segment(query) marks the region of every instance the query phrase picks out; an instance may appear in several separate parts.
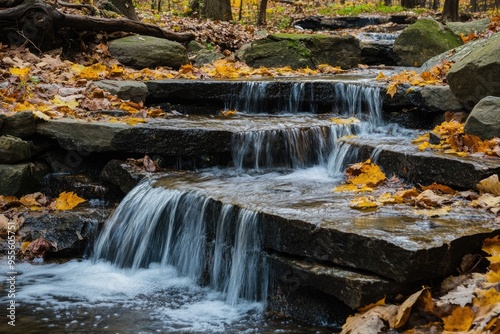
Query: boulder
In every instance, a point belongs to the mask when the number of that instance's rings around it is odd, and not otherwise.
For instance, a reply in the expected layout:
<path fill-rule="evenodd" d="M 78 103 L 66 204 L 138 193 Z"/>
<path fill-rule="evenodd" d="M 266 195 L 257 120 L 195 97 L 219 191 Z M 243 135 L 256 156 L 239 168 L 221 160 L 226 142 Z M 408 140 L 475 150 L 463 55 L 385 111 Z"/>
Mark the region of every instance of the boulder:
<path fill-rule="evenodd" d="M 25 220 L 18 234 L 23 242 L 33 241 L 39 238 L 44 238 L 56 247 L 47 254 L 53 253 L 58 256 L 66 256 L 83 255 L 87 247 L 91 245 L 91 241 L 95 239 L 100 226 L 104 223 L 110 214 L 112 210 L 102 207 L 97 208 L 79 207 L 73 210 L 48 212 L 30 212 L 25 218 Z"/>
<path fill-rule="evenodd" d="M 334 36 L 299 34 L 275 34 L 245 45 L 237 51 L 236 58 L 245 62 L 249 65 L 255 67 L 280 67 L 289 66 L 295 69 L 308 67 L 313 68 L 320 64 L 329 64 L 333 66 L 340 66 L 343 68 L 351 68 L 362 62 L 361 51 L 361 44 L 359 40 L 352 36 Z"/>
<path fill-rule="evenodd" d="M 422 106 L 423 107 L 433 111 L 458 111 L 463 109 L 463 107 L 459 100 L 457 99 L 449 87 L 450 86 L 444 86 L 430 85 L 428 86 L 424 86 L 420 92 L 423 101 Z"/>
<path fill-rule="evenodd" d="M 447 80 L 451 89 L 457 98 L 470 110 L 483 98 L 487 96 L 500 96 L 500 56 L 500 35 L 498 32 L 483 43 L 483 44 L 473 49 L 469 53 L 452 65 L 447 76 Z"/>
<path fill-rule="evenodd" d="M 180 68 L 182 65 L 190 63 L 189 61 L 186 49 L 180 43 L 159 38 L 147 36 L 134 35 L 114 40 L 109 45 L 109 52 L 123 64 L 129 66 L 139 69 L 146 68 L 154 68 L 160 66 L 170 67 L 176 69 Z"/>
<path fill-rule="evenodd" d="M 8 135 L 0 136 L 0 163 L 4 163 L 9 164 L 19 162 L 28 159 L 31 155 L 31 150 L 33 146 L 32 142 L 25 141 L 19 138 Z"/>
<path fill-rule="evenodd" d="M 475 106 L 466 121 L 464 127 L 464 131 L 465 133 L 478 136 L 483 139 L 490 139 L 496 137 L 500 137 L 500 97 L 489 96 L 480 100 Z"/>
<path fill-rule="evenodd" d="M 7 116 L 4 114 L 0 114 L 0 129 L 1 129 L 4 122 Z"/>
<path fill-rule="evenodd" d="M 22 138 L 25 138 L 32 135 L 36 133 L 36 123 L 34 115 L 31 111 L 25 111 L 21 112 L 14 113 L 10 115 L 6 115 L 3 121 L 3 124 L 0 129 L 0 135 L 9 135 Z"/>
<path fill-rule="evenodd" d="M 420 66 L 432 57 L 438 55 L 443 52 L 459 46 L 463 44 L 462 39 L 448 28 L 432 19 L 420 19 L 414 24 L 405 29 L 396 39 L 393 50 L 396 55 L 398 64 L 405 66 Z"/>
<path fill-rule="evenodd" d="M 446 26 L 456 34 L 458 35 L 462 34 L 466 36 L 472 33 L 476 33 L 483 32 L 487 28 L 490 23 L 490 18 L 482 18 L 484 19 L 470 21 L 466 22 L 446 22 Z"/>
<path fill-rule="evenodd" d="M 148 94 L 148 89 L 146 85 L 142 82 L 134 81 L 127 81 L 105 80 L 93 82 L 96 86 L 113 94 L 124 100 L 130 100 L 137 103 L 144 102 Z"/>
<path fill-rule="evenodd" d="M 19 196 L 39 190 L 42 178 L 49 172 L 49 168 L 45 164 L 38 162 L 27 162 L 29 163 L 11 164 L 0 164 L 0 195 L 10 195 Z"/>
<path fill-rule="evenodd" d="M 225 58 L 223 54 L 213 51 L 206 49 L 196 52 L 190 59 L 194 65 L 200 66 L 206 64 L 210 64 L 217 60 Z"/>
<path fill-rule="evenodd" d="M 458 61 L 467 55 L 473 50 L 477 48 L 481 48 L 485 45 L 488 40 L 486 39 L 479 39 L 457 47 L 452 50 L 448 50 L 438 55 L 433 57 L 424 63 L 418 70 L 420 73 L 425 71 L 429 71 L 432 67 L 445 61 L 449 61 L 456 62 Z"/>

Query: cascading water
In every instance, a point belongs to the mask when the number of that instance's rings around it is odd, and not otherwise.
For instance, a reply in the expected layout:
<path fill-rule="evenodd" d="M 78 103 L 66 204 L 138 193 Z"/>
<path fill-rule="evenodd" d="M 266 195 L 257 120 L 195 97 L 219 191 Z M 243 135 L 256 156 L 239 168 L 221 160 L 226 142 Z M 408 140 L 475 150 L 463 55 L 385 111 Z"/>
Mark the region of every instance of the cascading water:
<path fill-rule="evenodd" d="M 265 301 L 267 290 L 267 270 L 264 258 L 261 255 L 260 236 L 258 232 L 258 213 L 246 210 L 238 210 L 231 205 L 226 205 L 219 208 L 207 198 L 192 192 L 185 192 L 157 187 L 152 187 L 149 182 L 143 182 L 131 191 L 124 199 L 106 224 L 95 245 L 94 260 L 104 259 L 119 267 L 126 267 L 136 270 L 158 262 L 161 268 L 172 264 L 180 274 L 202 283 L 207 274 L 210 274 L 209 285 L 216 289 L 225 293 L 227 302 L 234 305 L 241 299 L 256 301 Z M 214 230 L 215 240 L 208 240 L 209 227 L 214 225 L 211 221 L 218 221 Z M 214 250 L 210 251 L 209 243 L 214 243 Z M 206 262 L 211 258 L 213 263 Z M 213 256 L 208 253 L 213 252 Z"/>
<path fill-rule="evenodd" d="M 360 128 L 359 124 L 340 124 L 336 125 L 332 125 L 314 127 L 302 129 L 292 128 L 288 128 L 277 130 L 246 131 L 234 134 L 232 140 L 232 155 L 234 164 L 237 169 L 241 170 L 245 168 L 250 168 L 256 170 L 284 167 L 294 169 L 303 168 L 326 163 L 330 154 L 334 148 L 339 137 L 355 134 L 359 132 Z"/>

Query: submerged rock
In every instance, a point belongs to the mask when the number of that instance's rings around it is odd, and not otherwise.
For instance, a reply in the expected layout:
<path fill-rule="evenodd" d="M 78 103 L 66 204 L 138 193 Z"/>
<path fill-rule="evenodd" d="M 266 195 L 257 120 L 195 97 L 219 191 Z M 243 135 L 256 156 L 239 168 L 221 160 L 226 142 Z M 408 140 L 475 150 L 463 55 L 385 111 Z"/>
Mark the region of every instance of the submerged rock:
<path fill-rule="evenodd" d="M 361 62 L 361 44 L 359 40 L 352 36 L 334 36 L 318 35 L 296 34 L 275 34 L 243 46 L 236 54 L 237 58 L 245 62 L 252 67 L 280 67 L 289 66 L 295 69 L 308 67 L 313 68 L 320 64 L 328 64 L 334 66 L 339 66 L 345 69 L 354 67 Z"/>
<path fill-rule="evenodd" d="M 186 50 L 182 44 L 164 39 L 148 36 L 133 35 L 111 41 L 109 45 L 109 52 L 123 64 L 129 66 L 139 69 L 148 68 L 154 68 L 160 66 L 170 67 L 176 69 L 189 62 Z"/>
<path fill-rule="evenodd" d="M 500 56 L 500 32 L 479 44 L 463 57 L 457 60 L 450 69 L 447 75 L 447 80 L 451 89 L 457 98 L 470 110 L 483 98 L 487 96 L 500 96 Z"/>
<path fill-rule="evenodd" d="M 441 53 L 459 46 L 463 44 L 461 38 L 449 29 L 433 19 L 420 19 L 414 24 L 405 29 L 396 39 L 393 50 L 398 59 L 397 61 L 399 65 L 408 66 L 420 66 L 432 57 Z"/>
<path fill-rule="evenodd" d="M 464 127 L 464 131 L 465 133 L 478 136 L 483 139 L 491 139 L 495 137 L 500 137 L 500 97 L 489 96 L 480 100 L 475 106 L 466 121 Z"/>

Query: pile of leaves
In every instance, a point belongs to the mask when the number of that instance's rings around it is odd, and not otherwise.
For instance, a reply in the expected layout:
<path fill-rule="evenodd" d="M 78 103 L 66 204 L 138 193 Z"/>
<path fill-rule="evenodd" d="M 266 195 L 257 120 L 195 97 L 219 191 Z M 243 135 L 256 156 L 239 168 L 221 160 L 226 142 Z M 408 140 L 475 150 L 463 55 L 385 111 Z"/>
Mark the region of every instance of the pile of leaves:
<path fill-rule="evenodd" d="M 52 199 L 39 192 L 30 194 L 18 198 L 14 196 L 4 196 L 0 195 L 0 236 L 6 236 L 8 231 L 17 232 L 24 221 L 24 213 L 31 211 L 38 211 L 71 210 L 81 203 L 87 201 L 72 192 L 62 192 L 57 198 Z M 9 227 L 9 221 L 10 223 L 14 222 L 15 228 Z"/>
<path fill-rule="evenodd" d="M 470 33 L 466 36 L 462 33 L 460 35 L 464 43 L 467 43 L 471 41 L 483 38 L 487 38 L 497 32 L 500 32 L 500 15 L 495 15 L 497 16 L 492 16 L 490 20 L 490 23 L 485 31 L 477 33 L 472 32 Z"/>
<path fill-rule="evenodd" d="M 381 71 L 375 80 L 388 82 L 387 93 L 392 98 L 397 92 L 398 86 L 406 84 L 412 86 L 441 85 L 446 82 L 446 75 L 453 64 L 453 62 L 446 60 L 432 67 L 430 70 L 419 73 L 413 70 L 404 70 L 390 77 L 386 77 Z"/>
<path fill-rule="evenodd" d="M 0 44 L 0 81 L 7 83 L 0 87 L 0 112 L 33 111 L 37 117 L 47 120 L 53 118 L 68 117 L 104 121 L 121 121 L 132 125 L 141 122 L 146 122 L 149 117 L 169 117 L 166 112 L 156 107 L 145 107 L 143 104 L 121 99 L 93 85 L 93 81 L 108 79 L 113 80 L 154 80 L 178 78 L 187 79 L 227 79 L 330 74 L 342 73 L 341 68 L 328 65 L 319 65 L 317 69 L 306 68 L 294 70 L 290 67 L 276 68 L 252 68 L 243 63 L 225 59 L 200 67 L 185 65 L 178 70 L 163 68 L 137 70 L 120 65 L 108 52 L 106 44 L 96 45 L 96 52 L 77 63 L 61 59 L 60 53 L 47 53 L 42 56 L 35 55 L 25 48 L 10 48 Z M 114 117 L 100 112 L 104 110 L 117 110 L 122 111 L 121 117 Z"/>
<path fill-rule="evenodd" d="M 477 136 L 464 133 L 464 124 L 453 120 L 449 121 L 446 121 L 435 127 L 431 133 L 426 133 L 413 140 L 411 143 L 418 144 L 418 149 L 421 150 L 431 149 L 443 152 L 447 154 L 453 154 L 461 156 L 476 155 L 500 158 L 500 138 L 495 138 L 488 140 L 482 140 Z M 431 136 L 433 136 L 435 144 L 431 144 Z"/>
<path fill-rule="evenodd" d="M 369 160 L 364 162 L 353 164 L 346 169 L 346 179 L 343 185 L 335 187 L 332 191 L 339 192 L 351 192 L 355 193 L 366 192 L 374 193 L 374 195 L 355 196 L 350 202 L 350 207 L 357 210 L 372 211 L 385 205 L 406 205 L 414 208 L 414 214 L 432 217 L 445 215 L 468 208 L 476 208 L 485 210 L 494 214 L 496 220 L 500 222 L 500 184 L 497 173 L 481 181 L 477 186 L 479 193 L 473 190 L 457 191 L 448 186 L 435 183 L 428 185 L 419 185 L 415 187 L 408 186 L 396 177 L 387 178 L 378 165 L 374 164 Z"/>
<path fill-rule="evenodd" d="M 486 273 L 464 273 L 459 276 L 452 276 L 444 280 L 439 289 L 433 291 L 426 287 L 410 296 L 400 305 L 386 304 L 384 299 L 360 309 L 358 314 L 348 318 L 342 329 L 341 334 L 358 333 L 379 333 L 388 329 L 394 329 L 405 330 L 405 333 L 434 332 L 489 333 L 500 333 L 500 236 L 484 240 L 483 251 L 491 255 L 487 259 L 490 263 Z"/>

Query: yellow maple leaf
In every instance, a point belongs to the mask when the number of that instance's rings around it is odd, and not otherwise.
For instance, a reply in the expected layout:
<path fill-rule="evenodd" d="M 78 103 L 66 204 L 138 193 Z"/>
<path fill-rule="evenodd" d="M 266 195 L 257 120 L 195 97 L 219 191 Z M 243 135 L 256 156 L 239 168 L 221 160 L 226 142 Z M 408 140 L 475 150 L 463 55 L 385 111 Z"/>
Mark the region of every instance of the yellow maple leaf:
<path fill-rule="evenodd" d="M 354 117 L 349 117 L 351 118 L 329 118 L 331 119 L 329 120 L 335 124 L 341 125 L 341 124 L 345 125 L 356 124 L 360 123 L 360 121 L 359 119 Z"/>
<path fill-rule="evenodd" d="M 222 112 L 221 110 L 221 115 L 226 116 L 233 116 L 237 114 L 237 111 L 235 110 L 223 110 Z"/>
<path fill-rule="evenodd" d="M 37 109 L 37 106 L 27 101 L 25 101 L 21 103 L 17 103 L 14 108 L 14 111 L 32 111 Z"/>
<path fill-rule="evenodd" d="M 133 117 L 126 117 L 122 118 L 122 121 L 129 125 L 133 126 L 139 123 L 147 123 L 147 120 L 143 118 Z"/>
<path fill-rule="evenodd" d="M 379 205 L 373 196 L 364 196 L 362 197 L 357 197 L 351 200 L 350 203 L 350 207 L 355 209 L 362 210 L 373 209 L 378 207 Z"/>
<path fill-rule="evenodd" d="M 387 94 L 391 96 L 392 99 L 394 96 L 397 92 L 397 88 L 398 82 L 393 82 L 389 84 L 387 88 Z"/>
<path fill-rule="evenodd" d="M 347 169 L 348 177 L 348 182 L 357 185 L 365 185 L 369 187 L 373 187 L 377 186 L 388 178 L 386 176 L 382 171 L 378 165 L 371 163 L 370 159 L 365 161 L 365 162 L 351 166 Z M 358 167 L 360 172 L 358 172 Z"/>
<path fill-rule="evenodd" d="M 59 196 L 55 201 L 56 202 L 55 207 L 58 210 L 71 210 L 79 204 L 85 202 L 86 202 L 86 200 L 80 197 L 73 192 L 62 192 Z"/>
<path fill-rule="evenodd" d="M 387 76 L 384 75 L 383 72 L 380 71 L 376 78 L 374 79 L 378 81 L 386 80 L 388 79 Z"/>
<path fill-rule="evenodd" d="M 469 330 L 473 322 L 475 315 L 473 310 L 468 306 L 463 307 L 457 306 L 452 311 L 451 315 L 442 318 L 444 326 L 444 330 L 454 332 L 465 332 Z"/>
<path fill-rule="evenodd" d="M 138 113 L 140 110 L 130 105 L 130 103 L 129 103 L 124 102 L 120 104 L 119 109 L 126 111 L 132 114 Z"/>
<path fill-rule="evenodd" d="M 51 100 L 50 100 L 55 106 L 60 107 L 67 107 L 70 109 L 74 109 L 79 106 L 79 102 L 75 99 L 64 99 L 60 96 L 59 95 L 55 95 L 55 97 Z"/>
<path fill-rule="evenodd" d="M 30 68 L 26 67 L 21 68 L 17 67 L 13 67 L 15 68 L 10 68 L 9 71 L 12 75 L 18 76 L 22 78 L 24 78 L 28 76 L 30 72 Z"/>

